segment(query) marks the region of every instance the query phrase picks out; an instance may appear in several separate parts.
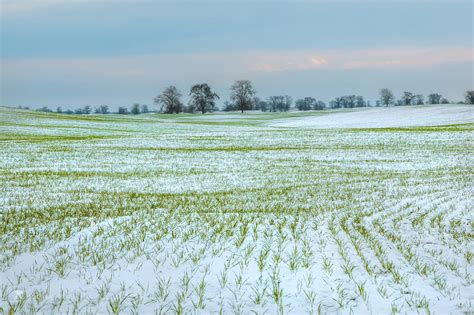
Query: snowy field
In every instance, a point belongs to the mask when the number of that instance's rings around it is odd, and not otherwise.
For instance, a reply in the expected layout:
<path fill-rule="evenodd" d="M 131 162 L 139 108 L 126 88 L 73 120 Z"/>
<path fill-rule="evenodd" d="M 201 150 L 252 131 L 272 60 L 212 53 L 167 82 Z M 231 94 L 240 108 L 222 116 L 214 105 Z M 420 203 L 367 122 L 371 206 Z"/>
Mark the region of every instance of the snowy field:
<path fill-rule="evenodd" d="M 328 128 L 385 128 L 417 126 L 433 126 L 459 124 L 470 123 L 474 123 L 474 112 L 470 106 L 448 104 L 446 105 L 440 105 L 435 107 L 431 105 L 405 106 L 370 108 L 359 108 L 352 111 L 343 110 L 337 115 L 328 115 L 312 117 L 304 117 L 297 119 L 286 119 L 274 121 L 269 125 L 280 127 Z"/>
<path fill-rule="evenodd" d="M 0 286 L 0 313 L 206 314 L 380 314 L 401 313 L 458 314 L 474 312 L 474 252 L 472 139 L 474 134 L 473 106 L 441 105 L 300 113 L 220 114 L 205 115 L 73 116 L 0 108 Z"/>

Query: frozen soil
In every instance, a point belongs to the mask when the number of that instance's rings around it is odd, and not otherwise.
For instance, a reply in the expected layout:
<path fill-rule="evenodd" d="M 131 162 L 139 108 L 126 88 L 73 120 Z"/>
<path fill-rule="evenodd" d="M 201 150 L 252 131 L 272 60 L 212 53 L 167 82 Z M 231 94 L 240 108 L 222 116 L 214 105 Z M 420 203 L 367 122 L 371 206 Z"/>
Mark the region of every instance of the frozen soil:
<path fill-rule="evenodd" d="M 0 108 L 0 312 L 35 313 L 123 313 L 127 314 L 162 313 L 308 314 L 319 313 L 362 314 L 413 313 L 454 314 L 474 312 L 474 230 L 473 218 L 472 107 L 452 105 L 409 108 L 379 108 L 348 112 L 295 114 L 227 114 L 222 121 L 217 115 L 70 116 Z M 349 117 L 361 113 L 369 116 L 357 126 Z M 388 120 L 398 110 L 398 124 Z"/>

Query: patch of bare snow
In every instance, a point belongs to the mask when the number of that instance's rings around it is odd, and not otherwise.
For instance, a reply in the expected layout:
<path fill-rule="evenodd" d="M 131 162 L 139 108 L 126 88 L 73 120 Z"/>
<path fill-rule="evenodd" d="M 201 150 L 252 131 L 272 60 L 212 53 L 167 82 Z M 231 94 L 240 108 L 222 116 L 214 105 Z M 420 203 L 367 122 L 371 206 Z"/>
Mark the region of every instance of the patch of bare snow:
<path fill-rule="evenodd" d="M 364 108 L 346 112 L 334 111 L 334 113 L 327 115 L 275 120 L 270 123 L 270 126 L 277 127 L 323 128 L 378 128 L 401 127 L 424 126 L 434 126 L 469 123 L 474 123 L 474 106 L 470 105 L 454 104 L 447 104 L 445 105 L 429 105 Z"/>

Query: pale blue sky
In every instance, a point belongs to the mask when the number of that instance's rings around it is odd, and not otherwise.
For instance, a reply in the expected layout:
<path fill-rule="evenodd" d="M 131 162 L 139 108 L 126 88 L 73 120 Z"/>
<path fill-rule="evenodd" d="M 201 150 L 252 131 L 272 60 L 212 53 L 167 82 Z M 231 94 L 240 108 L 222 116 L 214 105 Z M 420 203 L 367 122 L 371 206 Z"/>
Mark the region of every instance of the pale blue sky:
<path fill-rule="evenodd" d="M 2 0 L 1 17 L 1 105 L 78 107 L 87 104 L 93 105 L 128 106 L 135 102 L 151 104 L 153 97 L 169 84 L 174 84 L 186 95 L 192 83 L 204 81 L 211 83 L 224 101 L 228 95 L 228 88 L 235 79 L 251 79 L 261 97 L 277 94 L 288 94 L 295 97 L 310 96 L 327 101 L 338 95 L 357 93 L 373 100 L 381 87 L 390 87 L 397 95 L 406 90 L 425 94 L 436 91 L 454 100 L 461 100 L 463 91 L 473 88 L 473 17 L 471 1 L 283 1 L 177 1 Z"/>

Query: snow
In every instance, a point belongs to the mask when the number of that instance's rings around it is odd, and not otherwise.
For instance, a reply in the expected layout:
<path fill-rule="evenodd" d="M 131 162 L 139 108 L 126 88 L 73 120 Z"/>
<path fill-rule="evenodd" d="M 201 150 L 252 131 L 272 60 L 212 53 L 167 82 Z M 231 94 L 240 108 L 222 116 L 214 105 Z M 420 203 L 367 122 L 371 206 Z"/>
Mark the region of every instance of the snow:
<path fill-rule="evenodd" d="M 61 116 L 0 108 L 0 229 L 0 308 L 7 313 L 12 306 L 26 313 L 112 313 L 115 300 L 121 313 L 237 313 L 323 313 L 386 314 L 391 312 L 449 314 L 473 312 L 474 295 L 472 169 L 472 126 L 466 125 L 429 129 L 373 129 L 367 120 L 362 123 L 366 129 L 332 129 L 350 125 L 348 116 L 363 113 L 389 123 L 390 112 L 416 113 L 415 117 L 397 117 L 397 127 L 412 123 L 422 124 L 418 114 L 424 112 L 427 126 L 456 121 L 464 124 L 472 121 L 472 110 L 467 105 L 382 108 L 305 114 L 282 119 L 280 113 L 262 114 L 221 114 L 188 116 L 90 117 Z M 322 119 L 333 123 L 332 128 L 313 127 Z M 201 124 L 208 118 L 216 124 Z M 231 119 L 239 124 L 226 124 Z"/>
<path fill-rule="evenodd" d="M 277 120 L 269 123 L 270 126 L 277 127 L 319 128 L 387 128 L 398 127 L 431 126 L 450 125 L 455 124 L 474 123 L 474 106 L 470 105 L 449 104 L 445 105 L 429 105 L 407 106 L 364 108 L 340 112 L 334 111 L 327 115 Z"/>

